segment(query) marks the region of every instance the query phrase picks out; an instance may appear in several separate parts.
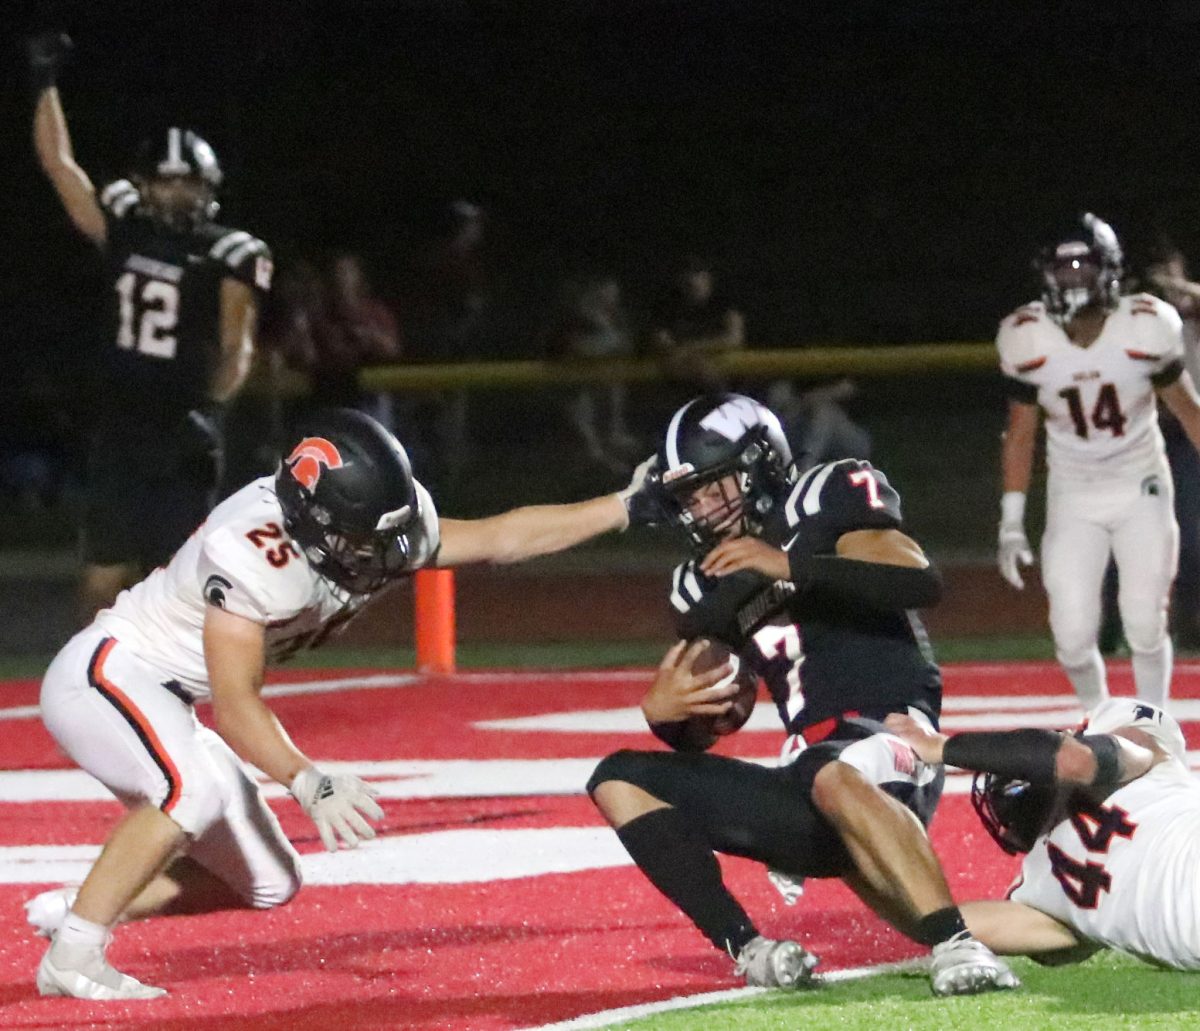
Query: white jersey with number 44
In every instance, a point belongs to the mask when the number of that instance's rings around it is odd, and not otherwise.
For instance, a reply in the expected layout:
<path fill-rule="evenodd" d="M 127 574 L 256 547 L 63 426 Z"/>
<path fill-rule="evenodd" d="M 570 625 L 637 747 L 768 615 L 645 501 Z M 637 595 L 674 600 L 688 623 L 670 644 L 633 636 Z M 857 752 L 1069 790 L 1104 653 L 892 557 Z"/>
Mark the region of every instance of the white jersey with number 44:
<path fill-rule="evenodd" d="M 1070 814 L 1039 840 L 1023 862 L 1019 880 L 1008 897 L 1051 915 L 1089 941 L 1181 969 L 1200 969 L 1200 783 L 1176 757 L 1155 765 L 1148 773 L 1117 789 L 1104 802 Z"/>
<path fill-rule="evenodd" d="M 96 624 L 164 673 L 164 680 L 176 680 L 196 699 L 210 695 L 203 645 L 203 628 L 207 606 L 215 605 L 265 626 L 267 659 L 276 662 L 303 648 L 315 647 L 364 605 L 369 596 L 345 592 L 318 574 L 283 528 L 283 517 L 274 489 L 274 476 L 255 480 L 218 505 L 167 564 L 119 595 L 113 606 L 97 615 Z M 440 539 L 437 513 L 429 493 L 416 483 L 421 526 L 409 535 L 412 548 L 409 567 L 414 570 L 429 562 L 436 553 Z"/>
<path fill-rule="evenodd" d="M 1002 321 L 996 342 L 1001 369 L 1009 382 L 1010 396 L 1041 407 L 1045 413 L 1049 470 L 1055 478 L 1093 480 L 1117 475 L 1127 477 L 1162 472 L 1165 452 L 1157 421 L 1155 389 L 1173 382 L 1181 373 L 1184 350 L 1179 313 L 1170 304 L 1145 293 L 1121 298 L 1116 309 L 1107 318 L 1097 339 L 1087 348 L 1074 344 L 1038 301 L 1018 309 Z"/>

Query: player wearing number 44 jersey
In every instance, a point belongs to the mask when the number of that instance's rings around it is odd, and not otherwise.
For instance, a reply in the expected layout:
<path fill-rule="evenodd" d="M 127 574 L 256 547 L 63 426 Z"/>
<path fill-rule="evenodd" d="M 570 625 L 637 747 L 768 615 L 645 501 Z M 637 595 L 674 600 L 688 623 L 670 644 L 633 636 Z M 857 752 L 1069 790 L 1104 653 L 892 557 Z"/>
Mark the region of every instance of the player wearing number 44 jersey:
<path fill-rule="evenodd" d="M 1168 696 L 1173 654 L 1167 631 L 1167 608 L 1178 557 L 1178 532 L 1173 511 L 1173 486 L 1156 415 L 1156 395 L 1178 419 L 1194 446 L 1200 446 L 1200 402 L 1182 362 L 1181 318 L 1172 306 L 1147 294 L 1119 297 L 1123 254 L 1110 225 L 1088 213 L 1078 226 L 1040 256 L 1043 299 L 1019 309 L 1002 322 L 996 342 L 1009 398 L 1008 423 L 1002 450 L 1003 491 L 998 558 L 1002 573 L 1017 589 L 1024 586 L 1018 566 L 1033 561 L 1023 524 L 1040 412 L 1045 414 L 1049 476 L 1046 527 L 1042 542 L 1042 569 L 1057 657 L 1086 710 L 1107 697 L 1106 677 L 1098 646 L 1102 582 L 1111 554 L 1119 570 L 1119 607 L 1139 696 L 1161 706 Z"/>
<path fill-rule="evenodd" d="M 116 180 L 98 191 L 75 160 L 54 78 L 70 47 L 64 36 L 46 35 L 29 40 L 30 69 L 35 96 L 34 141 L 39 160 L 75 227 L 103 251 L 110 284 L 96 384 L 88 415 L 92 421 L 88 465 L 88 493 L 82 534 L 85 568 L 81 604 L 86 619 L 113 600 L 119 590 L 166 561 L 213 505 L 222 454 L 218 407 L 239 389 L 249 368 L 259 299 L 270 286 L 273 265 L 265 243 L 250 234 L 216 224 L 216 194 L 222 175 L 211 146 L 192 131 L 173 126 L 139 146 L 129 178 Z"/>
<path fill-rule="evenodd" d="M 901 531 L 900 497 L 881 472 L 862 461 L 846 460 L 814 467 L 798 478 L 776 415 L 746 396 L 695 399 L 674 415 L 634 520 L 671 522 L 685 531 L 696 555 L 675 571 L 671 601 L 682 641 L 668 653 L 641 705 L 651 730 L 674 751 L 621 751 L 603 760 L 588 783 L 591 796 L 647 878 L 685 913 L 752 985 L 794 987 L 810 983 L 816 959 L 794 941 L 766 939 L 724 885 L 713 851 L 750 857 L 767 865 L 789 890 L 805 877 L 840 877 L 895 927 L 933 949 L 932 988 L 937 994 L 958 994 L 1016 986 L 1009 969 L 967 931 L 924 832 L 941 794 L 942 775 L 881 726 L 888 713 L 908 713 L 932 729 L 939 716 L 942 683 L 915 609 L 937 601 L 941 583 L 915 542 Z M 773 769 L 705 752 L 720 734 L 734 732 L 749 716 L 761 677 L 789 735 L 780 767 Z M 720 641 L 732 651 L 731 666 L 701 670 L 703 647 L 688 640 Z"/>
<path fill-rule="evenodd" d="M 1120 950 L 1163 966 L 1200 971 L 1200 784 L 1188 769 L 1184 737 L 1177 722 L 1161 709 L 1137 699 L 1113 698 L 1090 711 L 1080 729 L 1068 734 L 1032 729 L 1002 732 L 970 732 L 944 737 L 899 714 L 886 723 L 929 763 L 942 762 L 985 773 L 976 777 L 972 799 L 987 829 L 1006 852 L 1026 855 L 1007 901 L 968 902 L 961 907 L 972 930 L 999 953 L 1028 954 L 1047 963 L 1075 962 L 1104 947 Z"/>
<path fill-rule="evenodd" d="M 30 923 L 54 940 L 38 971 L 41 993 L 96 999 L 151 998 L 163 993 L 115 970 L 105 959 L 106 940 L 115 922 L 170 911 L 198 912 L 231 907 L 269 908 L 287 902 L 300 887 L 300 863 L 245 763 L 290 789 L 330 851 L 375 835 L 370 823 L 383 815 L 370 787 L 354 776 L 325 774 L 293 744 L 261 697 L 265 664 L 319 644 L 384 588 L 423 566 L 514 561 L 559 550 L 628 523 L 626 506 L 644 469 L 626 491 L 575 504 L 527 507 L 481 520 L 440 520 L 428 492 L 413 478 L 402 446 L 380 425 L 359 412 L 338 409 L 311 419 L 274 476 L 254 481 L 219 505 L 167 564 L 124 593 L 61 650 L 44 677 L 40 701 L 45 724 L 65 752 L 129 807 L 82 886 L 45 892 L 27 904 Z M 192 709 L 195 701 L 211 701 L 215 731 L 201 727 Z"/>

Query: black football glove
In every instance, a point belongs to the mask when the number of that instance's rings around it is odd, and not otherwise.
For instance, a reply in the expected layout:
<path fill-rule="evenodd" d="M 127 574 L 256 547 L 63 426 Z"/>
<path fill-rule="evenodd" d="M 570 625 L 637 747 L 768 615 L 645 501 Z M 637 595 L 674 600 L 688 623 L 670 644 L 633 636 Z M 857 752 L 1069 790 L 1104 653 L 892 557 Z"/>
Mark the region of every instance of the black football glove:
<path fill-rule="evenodd" d="M 625 506 L 628 518 L 628 526 L 655 526 L 665 521 L 665 514 L 659 499 L 659 493 L 662 489 L 657 466 L 657 455 L 652 455 L 637 466 L 627 487 L 617 492 Z"/>
<path fill-rule="evenodd" d="M 28 67 L 29 86 L 35 97 L 56 84 L 58 75 L 68 58 L 73 46 L 71 39 L 65 32 L 43 32 L 26 38 L 25 45 Z"/>

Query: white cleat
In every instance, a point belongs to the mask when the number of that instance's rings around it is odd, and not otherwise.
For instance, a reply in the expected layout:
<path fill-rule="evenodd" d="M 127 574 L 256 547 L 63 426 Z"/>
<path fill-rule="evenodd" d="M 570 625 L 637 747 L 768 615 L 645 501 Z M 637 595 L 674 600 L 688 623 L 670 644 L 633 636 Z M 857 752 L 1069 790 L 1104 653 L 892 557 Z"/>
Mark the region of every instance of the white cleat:
<path fill-rule="evenodd" d="M 980 941 L 965 931 L 932 948 L 931 987 L 934 994 L 939 996 L 968 995 L 991 991 L 1016 989 L 1021 983 L 1005 963 Z"/>
<path fill-rule="evenodd" d="M 100 1001 L 153 999 L 167 995 L 164 989 L 146 985 L 120 972 L 110 965 L 100 949 L 55 943 L 40 961 L 36 979 L 38 991 L 43 996 L 61 996 Z"/>
<path fill-rule="evenodd" d="M 79 885 L 67 885 L 43 892 L 24 903 L 27 920 L 37 935 L 46 938 L 52 938 L 61 926 L 78 893 Z"/>
<path fill-rule="evenodd" d="M 793 941 L 776 941 L 759 935 L 743 946 L 736 960 L 735 973 L 743 978 L 750 987 L 774 987 L 792 989 L 806 987 L 812 984 L 814 969 L 820 960 Z"/>

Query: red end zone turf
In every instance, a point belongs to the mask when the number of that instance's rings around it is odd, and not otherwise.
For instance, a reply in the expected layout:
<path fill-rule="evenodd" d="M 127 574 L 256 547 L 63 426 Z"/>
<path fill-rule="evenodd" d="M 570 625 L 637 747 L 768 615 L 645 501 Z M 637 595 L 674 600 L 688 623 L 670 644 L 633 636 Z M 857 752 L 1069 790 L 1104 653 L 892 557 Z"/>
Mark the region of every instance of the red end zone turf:
<path fill-rule="evenodd" d="M 613 865 L 609 839 L 581 791 L 587 763 L 618 746 L 649 746 L 649 737 L 629 722 L 647 673 L 600 674 L 475 674 L 400 684 L 277 695 L 271 702 L 302 746 L 318 760 L 389 763 L 370 774 L 386 789 L 380 845 L 418 850 L 401 854 L 411 868 L 352 866 L 360 856 L 319 857 L 313 830 L 289 799 L 274 803 L 286 830 L 316 864 L 314 882 L 282 910 L 159 919 L 118 929 L 110 955 L 119 967 L 171 991 L 166 999 L 136 1004 L 101 1004 L 37 998 L 32 975 L 44 944 L 27 933 L 20 903 L 38 889 L 23 882 L 100 840 L 119 810 L 114 803 L 79 798 L 85 779 L 52 773 L 67 768 L 35 718 L 0 720 L 2 770 L 44 770 L 31 777 L 0 771 L 0 916 L 9 930 L 0 940 L 0 1026 L 32 1028 L 257 1029 L 403 1028 L 494 1029 L 529 1027 L 614 1007 L 735 986 L 730 964 L 629 866 Z M 788 909 L 755 863 L 725 861 L 729 880 L 767 934 L 800 936 L 829 969 L 895 960 L 920 951 L 872 917 L 837 883 L 812 881 L 798 907 Z M 1050 665 L 954 666 L 947 670 L 947 723 L 1000 726 L 1062 715 L 1071 706 L 1066 681 Z M 933 827 L 934 840 L 958 897 L 999 894 L 1007 884 L 1015 863 L 992 846 L 961 794 L 947 796 Z M 522 860 L 536 868 L 561 835 L 576 841 L 575 861 L 595 868 L 491 877 L 489 865 L 529 834 L 544 834 Z M 766 757 L 778 749 L 779 732 L 747 730 L 725 743 L 737 754 Z M 557 794 L 521 793 L 522 775 L 570 759 Z M 414 860 L 425 841 L 446 849 L 445 864 L 479 871 L 450 884 L 439 882 L 440 870 Z M 1200 667 L 1183 666 L 1175 690 L 1189 719 L 1200 695 Z M 0 715 L 36 700 L 29 684 L 0 686 Z M 284 686 L 356 678 L 352 671 L 281 675 L 273 681 Z M 468 779 L 475 761 L 489 761 L 482 791 Z M 412 785 L 429 776 L 431 797 L 404 797 Z M 351 883 L 330 883 L 330 872 L 354 867 Z M 1127 668 L 1113 676 L 1118 692 L 1128 688 Z M 1197 747 L 1197 728 L 1185 723 L 1191 747 Z"/>

